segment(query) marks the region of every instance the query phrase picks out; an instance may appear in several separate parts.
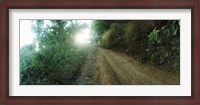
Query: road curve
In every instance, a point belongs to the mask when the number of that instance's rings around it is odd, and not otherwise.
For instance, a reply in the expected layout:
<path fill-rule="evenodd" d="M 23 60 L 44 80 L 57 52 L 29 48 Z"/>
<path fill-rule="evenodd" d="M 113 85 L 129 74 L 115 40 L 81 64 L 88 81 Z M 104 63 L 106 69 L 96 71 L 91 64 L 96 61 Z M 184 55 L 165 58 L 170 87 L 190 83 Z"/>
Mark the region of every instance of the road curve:
<path fill-rule="evenodd" d="M 105 49 L 98 47 L 88 47 L 88 51 L 86 52 L 88 56 L 86 61 L 81 71 L 81 75 L 80 79 L 77 80 L 77 84 L 82 85 L 88 85 L 86 84 L 93 85 L 179 85 L 180 83 L 180 76 L 177 74 L 171 74 L 166 71 L 162 70 L 159 70 L 147 64 L 142 64 L 136 61 L 133 57 L 117 52 L 111 50 Z"/>

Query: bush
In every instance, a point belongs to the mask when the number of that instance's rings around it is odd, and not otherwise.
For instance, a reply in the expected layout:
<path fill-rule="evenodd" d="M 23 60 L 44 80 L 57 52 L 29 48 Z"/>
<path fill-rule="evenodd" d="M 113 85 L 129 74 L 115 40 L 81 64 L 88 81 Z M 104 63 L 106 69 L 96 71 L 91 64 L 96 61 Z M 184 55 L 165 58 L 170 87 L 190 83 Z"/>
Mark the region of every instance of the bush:
<path fill-rule="evenodd" d="M 156 64 L 164 65 L 168 67 L 170 69 L 180 69 L 180 27 L 178 19 L 173 21 L 169 21 L 163 26 L 159 29 L 155 28 L 148 36 L 151 47 L 150 46 L 148 55 L 151 56 L 151 61 L 155 63 Z"/>
<path fill-rule="evenodd" d="M 123 35 L 124 33 L 123 28 L 123 24 L 113 23 L 110 28 L 110 29 L 105 32 L 102 36 L 102 43 L 103 47 L 108 48 L 115 49 L 115 50 L 123 48 L 124 44 Z"/>
<path fill-rule="evenodd" d="M 51 47 L 51 50 L 47 49 L 43 49 L 45 50 L 42 52 L 33 53 L 28 56 L 25 54 L 26 55 L 21 54 L 20 59 L 21 60 L 20 64 L 24 66 L 22 66 L 20 67 L 21 73 L 21 84 L 29 84 L 29 85 L 33 84 L 37 84 L 37 85 L 41 84 L 45 85 L 44 84 L 52 85 L 51 84 L 55 85 L 58 84 L 73 84 L 73 83 L 77 78 L 78 74 L 83 63 L 84 56 L 83 51 L 79 49 L 74 47 L 67 48 L 63 48 L 56 46 L 58 47 Z M 25 60 L 24 58 L 25 56 L 26 58 Z"/>
<path fill-rule="evenodd" d="M 111 46 L 111 44 L 110 39 L 112 34 L 112 30 L 107 30 L 102 36 L 102 42 L 101 43 L 104 48 L 110 48 Z"/>
<path fill-rule="evenodd" d="M 25 85 L 55 85 L 60 84 L 58 85 L 74 84 L 75 80 L 76 80 L 78 75 L 81 71 L 80 69 L 83 63 L 84 59 L 84 51 L 79 48 L 72 46 L 70 35 L 74 33 L 75 32 L 70 30 L 65 30 L 66 21 L 56 20 L 52 22 L 53 26 L 44 27 L 42 21 L 37 21 L 36 23 L 35 29 L 37 36 L 36 41 L 39 45 L 38 44 L 39 49 L 37 52 L 36 49 L 35 43 L 31 45 L 23 47 L 20 51 L 20 84 Z M 76 26 L 72 25 L 75 27 L 69 26 L 68 28 L 72 29 L 73 27 L 73 30 L 81 29 L 82 26 Z M 66 36 L 67 31 L 69 32 Z"/>
<path fill-rule="evenodd" d="M 147 36 L 150 31 L 154 26 L 154 22 L 152 21 L 144 20 L 140 20 L 142 21 L 136 20 L 138 21 L 129 21 L 131 22 L 127 23 L 125 29 L 124 27 L 125 33 L 125 35 L 124 36 L 126 40 L 126 51 L 130 54 L 134 56 L 139 60 L 141 61 L 145 61 L 145 63 L 148 59 L 147 53 L 148 45 L 148 40 Z"/>
<path fill-rule="evenodd" d="M 134 20 L 130 21 L 123 21 L 125 22 L 120 21 L 120 22 L 115 21 L 111 24 L 109 21 L 110 26 L 107 31 L 103 33 L 102 38 L 101 36 L 102 41 L 101 45 L 106 48 L 117 50 L 119 50 L 123 52 L 125 52 L 133 56 L 138 60 L 144 63 L 149 62 L 155 65 L 165 67 L 166 69 L 175 70 L 179 70 L 180 68 L 180 25 L 178 20 Z"/>

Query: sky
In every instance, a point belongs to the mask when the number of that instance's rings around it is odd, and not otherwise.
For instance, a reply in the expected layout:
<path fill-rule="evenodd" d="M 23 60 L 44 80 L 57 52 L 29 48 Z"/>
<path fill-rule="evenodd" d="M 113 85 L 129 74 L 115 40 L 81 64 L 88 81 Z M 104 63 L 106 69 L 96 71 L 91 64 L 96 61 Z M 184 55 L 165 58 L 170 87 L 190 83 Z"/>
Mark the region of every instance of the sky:
<path fill-rule="evenodd" d="M 20 20 L 20 48 L 21 48 L 26 45 L 33 43 L 33 40 L 35 36 L 34 32 L 32 30 L 32 25 L 31 27 L 32 21 L 30 20 Z"/>
<path fill-rule="evenodd" d="M 32 44 L 34 39 L 36 35 L 35 34 L 32 30 L 32 24 L 34 24 L 33 20 L 20 20 L 20 48 L 21 48 L 26 45 L 31 44 Z M 77 34 L 76 37 L 75 41 L 79 44 L 86 44 L 90 42 L 88 41 L 90 37 L 90 29 L 92 20 L 78 20 L 78 22 L 83 23 L 89 24 L 88 25 L 89 27 L 84 30 L 83 31 L 81 34 Z M 45 24 L 50 24 L 50 23 L 46 21 Z"/>

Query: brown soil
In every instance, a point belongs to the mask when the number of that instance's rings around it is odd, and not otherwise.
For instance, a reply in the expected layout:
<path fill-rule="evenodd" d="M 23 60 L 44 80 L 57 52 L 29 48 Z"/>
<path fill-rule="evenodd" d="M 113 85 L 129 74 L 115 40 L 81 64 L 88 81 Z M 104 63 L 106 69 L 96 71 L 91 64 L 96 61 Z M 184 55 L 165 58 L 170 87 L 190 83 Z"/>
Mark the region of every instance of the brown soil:
<path fill-rule="evenodd" d="M 164 70 L 160 70 L 150 65 L 137 62 L 134 58 L 125 54 L 124 54 L 110 50 L 97 47 L 88 47 L 87 56 L 88 54 L 87 60 L 83 67 L 81 71 L 81 75 L 80 79 L 77 80 L 77 84 L 82 85 L 179 85 L 180 83 L 180 78 L 179 74 L 173 74 L 168 72 Z"/>

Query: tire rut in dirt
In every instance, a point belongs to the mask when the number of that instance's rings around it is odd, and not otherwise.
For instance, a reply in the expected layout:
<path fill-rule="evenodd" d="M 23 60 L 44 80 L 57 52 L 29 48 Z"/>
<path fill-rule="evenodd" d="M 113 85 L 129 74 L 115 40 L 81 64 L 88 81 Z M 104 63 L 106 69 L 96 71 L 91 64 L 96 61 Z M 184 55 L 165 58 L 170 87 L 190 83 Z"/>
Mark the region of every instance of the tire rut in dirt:
<path fill-rule="evenodd" d="M 87 52 L 86 53 L 88 56 L 86 61 L 82 69 L 81 77 L 78 81 L 79 86 L 80 85 L 164 85 L 179 84 L 179 83 L 175 81 L 180 79 L 175 75 L 176 76 L 174 76 L 164 71 L 160 70 L 148 65 L 139 63 L 139 62 L 132 57 L 125 54 L 124 54 L 110 50 L 97 47 L 89 47 Z M 175 79 L 171 78 L 174 77 Z"/>
<path fill-rule="evenodd" d="M 99 83 L 97 84 L 104 85 L 118 85 L 120 81 L 119 82 L 118 78 L 116 78 L 115 72 L 114 72 L 111 70 L 109 69 L 112 69 L 108 63 L 107 62 L 104 56 L 98 52 L 100 54 L 97 54 L 97 59 L 98 59 L 96 63 L 97 64 L 98 64 L 97 68 L 95 72 L 95 77 L 94 75 L 95 80 Z"/>
<path fill-rule="evenodd" d="M 147 76 L 143 73 L 141 73 L 138 69 L 138 68 L 127 62 L 128 61 L 124 59 L 113 53 L 111 53 L 108 49 L 108 51 L 104 49 L 102 49 L 102 53 L 106 58 L 108 62 L 113 68 L 112 70 L 114 70 L 117 74 L 119 79 L 120 78 L 124 83 L 122 84 L 133 84 L 137 85 L 148 84 L 162 84 L 162 83 L 156 80 L 151 77 Z M 125 78 L 127 79 L 124 79 Z"/>
<path fill-rule="evenodd" d="M 106 60 L 106 61 L 108 64 L 108 66 L 109 64 L 111 69 L 108 70 L 112 71 L 115 75 L 115 79 L 116 77 L 119 82 L 118 84 L 121 85 L 125 85 L 128 84 L 126 85 L 130 84 L 130 81 L 128 77 L 127 79 L 128 75 L 126 74 L 121 70 L 119 69 L 121 69 L 120 66 L 121 65 L 116 64 L 116 62 L 106 55 L 109 53 L 104 54 L 106 53 L 102 50 L 103 51 L 100 51 L 102 55 L 103 55 Z"/>

